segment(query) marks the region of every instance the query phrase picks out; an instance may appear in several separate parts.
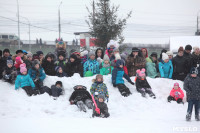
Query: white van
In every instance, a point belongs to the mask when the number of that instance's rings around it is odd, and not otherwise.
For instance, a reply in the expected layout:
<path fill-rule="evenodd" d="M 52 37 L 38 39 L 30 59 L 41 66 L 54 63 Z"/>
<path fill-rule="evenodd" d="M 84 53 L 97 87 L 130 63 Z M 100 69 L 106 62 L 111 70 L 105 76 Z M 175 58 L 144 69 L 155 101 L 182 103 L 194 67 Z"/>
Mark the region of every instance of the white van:
<path fill-rule="evenodd" d="M 14 34 L 0 33 L 0 44 L 5 44 L 3 45 L 7 44 L 16 45 L 18 44 L 18 40 L 19 40 L 18 36 L 17 36 Z M 22 42 L 19 43 L 22 44 Z"/>

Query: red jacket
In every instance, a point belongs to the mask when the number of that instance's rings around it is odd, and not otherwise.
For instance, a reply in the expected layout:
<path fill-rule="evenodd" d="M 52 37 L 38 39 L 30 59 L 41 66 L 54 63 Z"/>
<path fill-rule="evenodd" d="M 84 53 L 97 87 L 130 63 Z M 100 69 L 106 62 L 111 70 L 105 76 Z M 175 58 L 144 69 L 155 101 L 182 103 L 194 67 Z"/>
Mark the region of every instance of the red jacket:
<path fill-rule="evenodd" d="M 171 90 L 170 95 L 171 96 L 175 98 L 175 100 L 179 99 L 179 98 L 183 99 L 184 95 L 184 93 L 181 89 L 180 86 L 177 90 L 173 89 Z M 179 93 L 181 94 L 178 94 Z"/>
<path fill-rule="evenodd" d="M 16 69 L 20 68 L 20 65 L 24 63 L 21 61 L 19 62 L 15 62 L 14 67 L 15 65 Z"/>

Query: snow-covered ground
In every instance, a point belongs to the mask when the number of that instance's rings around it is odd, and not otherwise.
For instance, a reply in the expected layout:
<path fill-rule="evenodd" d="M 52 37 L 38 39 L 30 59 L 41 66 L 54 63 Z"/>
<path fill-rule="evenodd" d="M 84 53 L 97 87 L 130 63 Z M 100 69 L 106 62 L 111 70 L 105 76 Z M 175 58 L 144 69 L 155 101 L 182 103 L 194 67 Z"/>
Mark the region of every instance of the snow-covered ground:
<path fill-rule="evenodd" d="M 43 83 L 49 87 L 58 80 L 62 81 L 65 89 L 65 94 L 56 100 L 46 94 L 28 97 L 22 89 L 16 91 L 13 86 L 0 80 L 0 133 L 75 133 L 82 132 L 108 133 L 142 133 L 149 132 L 155 133 L 190 132 L 188 131 L 200 132 L 200 123 L 195 121 L 193 114 L 191 122 L 186 122 L 185 118 L 187 107 L 187 103 L 178 105 L 176 102 L 168 103 L 167 98 L 173 86 L 174 82 L 178 82 L 183 89 L 183 83 L 180 81 L 176 81 L 162 78 L 156 79 L 147 78 L 157 97 L 157 99 L 153 99 L 149 97 L 143 99 L 141 96 L 136 90 L 135 86 L 133 86 L 126 81 L 125 83 L 130 89 L 133 94 L 128 97 L 122 97 L 117 88 L 113 88 L 111 81 L 111 76 L 104 76 L 104 81 L 108 88 L 110 97 L 108 105 L 110 114 L 111 114 L 110 118 L 105 119 L 101 118 L 91 118 L 92 110 L 90 110 L 86 113 L 78 111 L 77 107 L 69 104 L 68 100 L 72 92 L 75 85 L 85 85 L 89 92 L 93 77 L 82 78 L 77 75 L 70 78 L 61 78 L 48 76 Z M 134 76 L 130 79 L 134 80 Z"/>

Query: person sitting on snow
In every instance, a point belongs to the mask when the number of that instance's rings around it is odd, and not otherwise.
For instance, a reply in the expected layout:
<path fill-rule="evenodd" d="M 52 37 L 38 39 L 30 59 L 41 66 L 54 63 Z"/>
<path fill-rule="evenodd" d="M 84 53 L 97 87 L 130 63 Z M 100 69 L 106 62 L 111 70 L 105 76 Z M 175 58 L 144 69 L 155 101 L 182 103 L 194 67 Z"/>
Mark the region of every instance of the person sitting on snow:
<path fill-rule="evenodd" d="M 55 68 L 56 74 L 56 76 L 61 77 L 68 77 L 68 75 L 64 72 L 62 67 L 58 66 Z"/>
<path fill-rule="evenodd" d="M 179 86 L 179 84 L 178 83 L 174 83 L 174 86 L 170 93 L 170 96 L 168 96 L 168 102 L 175 101 L 177 101 L 177 103 L 183 103 L 183 100 L 182 102 L 184 95 L 184 93 Z"/>
<path fill-rule="evenodd" d="M 86 87 L 81 85 L 78 85 L 74 87 L 74 91 L 70 97 L 70 99 L 69 100 L 71 105 L 76 104 L 80 111 L 88 112 L 87 111 L 85 107 L 85 105 L 89 108 L 87 109 L 92 109 L 93 107 L 92 99 L 91 96 L 87 90 L 87 88 Z"/>
<path fill-rule="evenodd" d="M 56 75 L 55 66 L 53 58 L 53 54 L 47 54 L 44 59 L 42 63 L 42 67 L 44 70 L 46 74 L 47 75 L 51 76 L 55 76 Z"/>
<path fill-rule="evenodd" d="M 3 78 L 5 81 L 10 83 L 13 84 L 15 83 L 15 80 L 17 76 L 17 72 L 15 68 L 14 66 L 13 68 L 13 62 L 10 56 L 7 60 L 7 66 L 4 70 L 2 74 L 3 76 Z"/>
<path fill-rule="evenodd" d="M 95 55 L 95 54 L 92 50 L 90 53 L 89 51 L 89 56 L 88 60 L 84 63 L 84 76 L 87 77 L 92 76 L 96 74 L 99 74 L 100 72 L 99 68 L 99 64 L 97 60 L 96 62 Z"/>
<path fill-rule="evenodd" d="M 112 65 L 111 67 L 111 63 L 109 58 L 108 55 L 105 54 L 102 62 L 100 65 L 100 73 L 101 75 L 105 75 L 112 74 L 112 70 L 114 69 Z"/>
<path fill-rule="evenodd" d="M 98 100 L 96 102 L 98 108 L 97 109 L 94 105 L 93 110 L 92 118 L 93 117 L 99 117 L 106 118 L 110 116 L 109 111 L 108 113 L 108 108 L 106 103 L 104 103 L 105 98 L 104 95 L 100 95 L 102 94 L 98 95 Z"/>
<path fill-rule="evenodd" d="M 33 61 L 33 64 L 31 69 L 29 69 L 28 73 L 34 82 L 37 90 L 39 90 L 40 94 L 43 94 L 44 93 L 43 89 L 44 85 L 43 87 L 43 82 L 46 77 L 46 75 L 43 68 L 41 66 L 39 60 L 38 61 L 37 59 Z"/>
<path fill-rule="evenodd" d="M 123 76 L 130 84 L 134 85 L 134 84 L 131 80 L 129 76 L 125 73 L 123 69 L 124 61 L 122 60 L 117 60 L 116 64 L 116 68 L 113 69 L 112 74 L 112 83 L 114 87 L 118 87 L 119 90 L 122 96 L 126 97 L 130 95 L 131 93 L 128 87 L 126 87 L 124 83 Z"/>
<path fill-rule="evenodd" d="M 136 88 L 138 92 L 142 94 L 143 97 L 146 97 L 146 93 L 148 93 L 150 97 L 154 98 L 155 99 L 156 97 L 154 93 L 153 94 L 152 89 L 148 82 L 146 78 L 145 71 L 145 69 L 140 69 L 142 70 L 138 69 L 136 72 Z"/>
<path fill-rule="evenodd" d="M 108 103 L 109 97 L 109 96 L 106 84 L 104 83 L 103 82 L 103 76 L 101 74 L 97 74 L 99 75 L 96 75 L 96 79 L 93 79 L 93 83 L 94 82 L 91 87 L 90 90 L 91 94 L 94 96 L 95 100 L 98 100 L 98 96 L 99 94 L 104 95 L 104 96 L 107 100 Z"/>
<path fill-rule="evenodd" d="M 55 66 L 59 66 L 62 67 L 63 71 L 66 72 L 66 68 L 67 62 L 65 60 L 65 53 L 63 52 L 59 52 L 58 55 L 58 59 L 55 63 Z"/>

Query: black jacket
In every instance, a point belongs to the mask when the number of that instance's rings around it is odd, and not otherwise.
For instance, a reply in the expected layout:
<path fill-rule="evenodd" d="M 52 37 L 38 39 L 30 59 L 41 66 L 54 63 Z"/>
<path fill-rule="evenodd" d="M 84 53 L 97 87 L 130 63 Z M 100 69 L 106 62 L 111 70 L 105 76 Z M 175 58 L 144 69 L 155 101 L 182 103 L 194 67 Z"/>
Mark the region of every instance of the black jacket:
<path fill-rule="evenodd" d="M 183 57 L 186 58 L 187 62 L 187 66 L 186 70 L 187 68 L 187 73 L 189 73 L 192 66 L 192 61 L 191 63 L 192 55 L 189 53 L 187 53 L 184 51 Z"/>
<path fill-rule="evenodd" d="M 32 61 L 28 60 L 25 60 L 24 63 L 26 64 L 26 68 L 29 70 L 32 66 Z"/>
<path fill-rule="evenodd" d="M 191 56 L 191 63 L 192 67 L 197 67 L 197 64 L 200 64 L 200 55 L 196 55 L 194 52 Z"/>
<path fill-rule="evenodd" d="M 143 80 L 138 77 L 137 76 L 136 83 L 136 89 L 138 90 L 142 88 L 151 88 L 151 87 L 146 79 L 147 78 L 143 79 Z"/>
<path fill-rule="evenodd" d="M 86 99 L 92 99 L 90 93 L 85 89 L 75 89 L 70 98 L 69 101 L 72 101 L 73 100 L 75 104 L 79 101 L 81 101 L 85 102 Z"/>
<path fill-rule="evenodd" d="M 53 59 L 51 62 L 47 61 L 47 56 L 46 56 L 42 63 L 42 67 L 47 75 L 54 76 L 56 75 L 55 69 L 55 65 Z"/>
<path fill-rule="evenodd" d="M 73 62 L 70 62 L 70 59 L 66 66 L 66 71 L 68 76 L 70 76 L 70 77 L 74 75 L 74 73 L 79 73 L 82 78 L 83 76 L 83 65 L 82 65 L 80 60 L 78 59 L 76 59 L 75 62 L 71 63 Z"/>
<path fill-rule="evenodd" d="M 97 106 L 100 110 L 100 113 L 107 114 L 108 114 L 108 109 L 107 104 L 103 102 L 98 102 L 97 100 L 96 104 L 97 102 Z M 97 113 L 96 112 L 95 109 L 96 109 L 94 105 L 93 110 L 93 114 Z"/>

